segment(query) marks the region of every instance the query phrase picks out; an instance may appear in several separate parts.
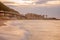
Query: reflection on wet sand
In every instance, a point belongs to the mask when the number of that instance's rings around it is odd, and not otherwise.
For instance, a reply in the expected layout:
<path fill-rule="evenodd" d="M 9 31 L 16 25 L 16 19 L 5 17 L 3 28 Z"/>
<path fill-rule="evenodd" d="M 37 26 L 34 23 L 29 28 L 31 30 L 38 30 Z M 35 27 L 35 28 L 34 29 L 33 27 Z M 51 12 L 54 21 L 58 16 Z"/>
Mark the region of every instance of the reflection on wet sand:
<path fill-rule="evenodd" d="M 7 39 L 10 40 L 60 40 L 60 20 L 27 20 L 29 21 L 25 20 L 14 20 L 16 21 L 13 20 L 9 21 L 8 21 L 4 23 L 4 24 L 8 25 L 3 27 L 2 25 L 0 28 L 0 36 L 3 38 L 5 38 L 1 40 L 4 40 L 6 38 L 6 40 L 7 40 Z M 7 38 L 11 38 L 9 39 Z M 2 33 L 2 31 L 3 31 L 3 32 Z M 9 35 L 6 35 L 7 34 Z M 20 38 L 21 38 L 22 39 L 20 39 Z"/>

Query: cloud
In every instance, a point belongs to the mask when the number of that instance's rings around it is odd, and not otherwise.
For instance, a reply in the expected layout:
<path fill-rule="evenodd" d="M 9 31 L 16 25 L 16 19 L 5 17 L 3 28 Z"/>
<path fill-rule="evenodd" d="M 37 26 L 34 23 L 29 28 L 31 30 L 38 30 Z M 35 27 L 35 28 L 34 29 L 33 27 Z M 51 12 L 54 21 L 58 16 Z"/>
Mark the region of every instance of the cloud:
<path fill-rule="evenodd" d="M 51 7 L 52 6 L 59 6 L 60 4 L 60 0 L 56 0 L 52 1 L 48 1 L 44 3 L 40 4 L 35 4 L 38 6 L 47 6 L 45 7 L 49 6 Z"/>
<path fill-rule="evenodd" d="M 3 0 L 5 1 L 1 0 L 0 1 L 7 5 L 30 5 L 34 4 L 37 0 Z"/>
<path fill-rule="evenodd" d="M 1 2 L 4 3 L 6 5 L 12 5 L 17 6 L 20 5 L 14 2 Z"/>
<path fill-rule="evenodd" d="M 25 1 L 35 1 L 32 3 L 26 3 L 26 2 L 24 3 L 28 5 L 26 7 L 30 6 L 28 7 L 34 7 L 32 6 L 37 7 L 42 7 L 40 6 L 44 7 L 48 7 L 59 6 L 60 4 L 60 0 L 22 0 Z M 18 6 L 23 5 L 22 3 L 18 4 L 19 3 L 9 2 L 5 2 L 6 5 L 13 5 Z M 11 1 L 12 0 L 10 0 L 10 1 Z M 24 6 L 25 6 L 26 5 L 24 5 Z"/>
<path fill-rule="evenodd" d="M 60 4 L 60 1 L 49 1 L 45 4 L 49 4 L 54 5 Z"/>
<path fill-rule="evenodd" d="M 2 2 L 12 2 L 12 0 L 0 0 Z"/>

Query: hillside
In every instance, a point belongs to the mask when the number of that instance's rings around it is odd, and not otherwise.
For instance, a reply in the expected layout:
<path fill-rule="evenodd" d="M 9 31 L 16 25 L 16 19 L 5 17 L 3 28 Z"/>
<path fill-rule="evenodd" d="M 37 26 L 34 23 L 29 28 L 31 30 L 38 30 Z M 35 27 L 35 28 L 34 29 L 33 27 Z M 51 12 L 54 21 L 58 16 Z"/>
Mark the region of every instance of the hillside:
<path fill-rule="evenodd" d="M 9 11 L 18 12 L 6 6 L 1 2 L 0 3 L 0 12 L 1 10 L 5 11 Z"/>
<path fill-rule="evenodd" d="M 25 19 L 25 17 L 13 9 L 10 8 L 6 6 L 2 3 L 0 1 L 0 19 Z"/>

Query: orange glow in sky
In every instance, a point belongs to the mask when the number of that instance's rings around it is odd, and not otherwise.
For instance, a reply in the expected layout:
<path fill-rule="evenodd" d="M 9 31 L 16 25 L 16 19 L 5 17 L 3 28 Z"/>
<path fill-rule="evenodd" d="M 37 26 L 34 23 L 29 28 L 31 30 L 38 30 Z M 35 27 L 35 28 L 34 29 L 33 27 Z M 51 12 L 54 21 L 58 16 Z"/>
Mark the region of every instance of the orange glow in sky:
<path fill-rule="evenodd" d="M 35 2 L 34 4 L 35 0 L 23 1 L 25 0 L 14 0 L 12 1 L 21 5 L 26 5 L 35 4 Z"/>
<path fill-rule="evenodd" d="M 13 2 L 17 3 L 21 5 L 25 5 L 36 4 L 34 3 L 38 0 L 0 0 L 3 2 L 7 2 L 5 1 L 9 2 Z"/>

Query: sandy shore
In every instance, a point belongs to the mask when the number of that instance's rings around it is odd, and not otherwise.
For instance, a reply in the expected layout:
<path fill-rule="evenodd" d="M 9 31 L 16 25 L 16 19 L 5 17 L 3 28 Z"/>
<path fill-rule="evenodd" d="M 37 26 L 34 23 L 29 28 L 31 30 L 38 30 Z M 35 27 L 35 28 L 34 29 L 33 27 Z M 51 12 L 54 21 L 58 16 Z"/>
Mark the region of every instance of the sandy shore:
<path fill-rule="evenodd" d="M 9 31 L 10 33 L 7 32 L 5 31 L 7 29 L 7 27 L 5 27 L 6 29 L 4 30 L 5 33 L 8 33 L 10 36 L 12 34 L 14 35 L 14 34 L 17 35 L 17 34 L 15 34 L 16 33 L 18 32 L 19 35 L 20 35 L 19 30 L 22 32 L 22 35 L 21 36 L 18 36 L 18 37 L 16 36 L 15 37 L 13 36 L 13 38 L 11 38 L 11 36 L 8 37 L 12 40 L 15 40 L 16 37 L 16 40 L 18 39 L 19 40 L 19 38 L 24 38 L 20 40 L 27 40 L 28 39 L 28 40 L 60 40 L 60 20 L 30 20 L 28 21 L 28 20 L 16 20 L 14 21 L 14 20 L 11 20 L 4 23 L 5 24 L 11 27 L 10 28 L 12 28 L 12 32 L 17 31 L 15 33 L 11 33 L 11 29 L 9 29 L 9 27 L 8 28 L 10 31 Z M 2 37 L 2 38 L 5 38 L 5 36 L 4 35 L 1 35 L 1 31 L 0 31 L 0 36 L 1 36 L 0 38 Z M 24 36 L 24 35 L 26 35 Z M 1 30 L 1 29 L 0 30 Z M 7 30 L 8 31 L 8 30 Z M 3 37 L 2 36 L 3 36 Z M 28 37 L 29 36 L 29 37 Z M 7 37 L 6 38 L 7 38 Z"/>

